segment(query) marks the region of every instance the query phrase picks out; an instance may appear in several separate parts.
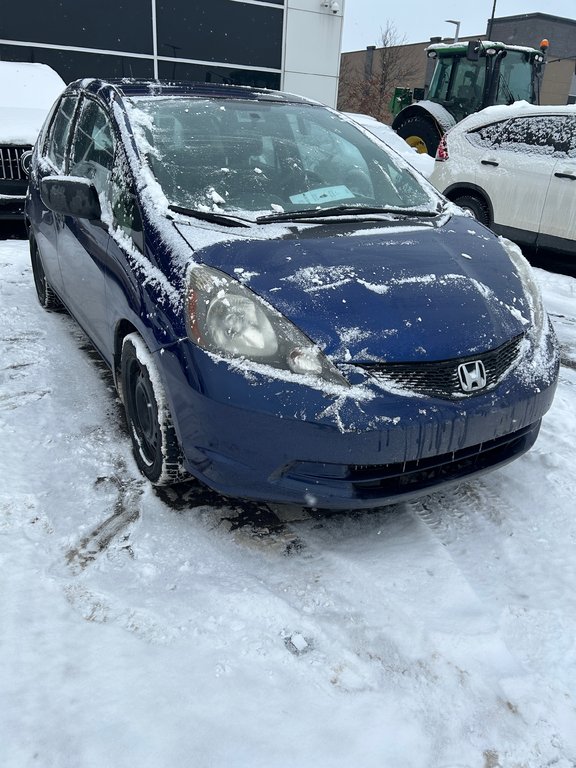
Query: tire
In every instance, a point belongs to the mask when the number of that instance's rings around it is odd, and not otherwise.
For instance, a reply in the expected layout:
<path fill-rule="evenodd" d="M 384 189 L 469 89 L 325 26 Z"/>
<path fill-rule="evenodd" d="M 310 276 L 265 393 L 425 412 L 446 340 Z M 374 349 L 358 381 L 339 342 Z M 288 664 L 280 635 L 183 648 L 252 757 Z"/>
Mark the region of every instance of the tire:
<path fill-rule="evenodd" d="M 424 115 L 412 115 L 400 123 L 395 129 L 399 136 L 405 139 L 409 145 L 415 148 L 419 153 L 424 154 L 426 153 L 434 157 L 441 138 L 441 134 L 434 120 Z"/>
<path fill-rule="evenodd" d="M 478 196 L 471 194 L 466 194 L 452 198 L 452 202 L 465 210 L 469 211 L 474 217 L 478 221 L 484 225 L 489 227 L 490 221 L 489 209 L 486 202 Z"/>
<path fill-rule="evenodd" d="M 32 269 L 37 297 L 41 306 L 47 310 L 54 310 L 58 311 L 63 309 L 62 303 L 50 285 L 46 277 L 40 254 L 36 243 L 34 239 L 30 237 L 30 252 Z"/>
<path fill-rule="evenodd" d="M 182 456 L 158 369 L 150 353 L 140 336 L 136 332 L 126 336 L 123 342 L 121 358 L 121 391 L 135 459 L 140 470 L 155 486 L 167 485 L 186 479 L 181 467 Z"/>

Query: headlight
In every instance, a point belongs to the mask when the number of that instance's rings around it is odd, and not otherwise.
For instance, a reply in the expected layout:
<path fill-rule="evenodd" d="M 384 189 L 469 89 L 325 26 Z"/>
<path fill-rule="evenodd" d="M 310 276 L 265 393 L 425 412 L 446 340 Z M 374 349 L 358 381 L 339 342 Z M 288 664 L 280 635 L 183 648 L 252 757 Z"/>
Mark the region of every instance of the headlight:
<path fill-rule="evenodd" d="M 530 264 L 523 255 L 519 247 L 511 241 L 501 237 L 500 241 L 503 247 L 517 271 L 529 305 L 534 334 L 539 335 L 546 326 L 545 320 L 547 316 L 545 312 L 541 296 L 540 290 L 534 278 Z"/>
<path fill-rule="evenodd" d="M 216 269 L 196 265 L 191 267 L 188 274 L 186 304 L 186 319 L 189 338 L 202 349 L 229 359 L 246 359 L 279 369 L 326 380 L 331 383 L 349 387 L 348 383 L 316 345 L 288 320 L 249 289 Z"/>

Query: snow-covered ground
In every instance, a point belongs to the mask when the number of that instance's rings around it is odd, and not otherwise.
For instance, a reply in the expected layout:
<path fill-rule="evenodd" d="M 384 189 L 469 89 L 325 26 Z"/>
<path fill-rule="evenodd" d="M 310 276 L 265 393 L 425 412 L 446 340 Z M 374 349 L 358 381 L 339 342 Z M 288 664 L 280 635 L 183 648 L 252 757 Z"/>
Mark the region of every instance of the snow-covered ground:
<path fill-rule="evenodd" d="M 142 480 L 135 466 L 110 379 L 73 321 L 67 315 L 44 312 L 37 304 L 24 241 L 0 242 L 0 768 L 439 768 L 575 768 L 576 759 L 576 279 L 536 271 L 562 344 L 563 363 L 556 400 L 533 450 L 508 467 L 445 492 L 378 511 L 314 518 L 298 510 L 275 510 L 223 500 L 208 491 L 188 486 L 158 494 Z"/>

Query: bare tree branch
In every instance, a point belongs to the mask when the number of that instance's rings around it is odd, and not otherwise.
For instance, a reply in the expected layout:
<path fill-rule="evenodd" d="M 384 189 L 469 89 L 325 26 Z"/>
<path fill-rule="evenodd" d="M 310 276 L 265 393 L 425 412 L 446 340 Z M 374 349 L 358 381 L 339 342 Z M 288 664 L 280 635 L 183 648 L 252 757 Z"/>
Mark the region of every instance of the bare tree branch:
<path fill-rule="evenodd" d="M 414 53 L 405 47 L 405 39 L 400 37 L 393 22 L 388 21 L 380 31 L 379 46 L 353 54 L 344 54 L 342 58 L 339 87 L 338 108 L 345 111 L 369 114 L 384 122 L 390 122 L 392 117 L 389 108 L 395 87 L 403 85 L 420 70 L 418 64 L 414 59 Z"/>

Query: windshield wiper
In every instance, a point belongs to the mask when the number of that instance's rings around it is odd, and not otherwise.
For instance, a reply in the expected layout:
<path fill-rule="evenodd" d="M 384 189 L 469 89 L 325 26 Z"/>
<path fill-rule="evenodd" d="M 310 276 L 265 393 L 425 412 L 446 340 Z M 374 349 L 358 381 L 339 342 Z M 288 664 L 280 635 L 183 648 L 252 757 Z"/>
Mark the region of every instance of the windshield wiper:
<path fill-rule="evenodd" d="M 176 205 L 169 205 L 168 208 L 172 211 L 206 221 L 230 227 L 250 227 L 250 224 L 242 219 L 219 213 L 188 208 Z"/>
<path fill-rule="evenodd" d="M 434 217 L 438 215 L 440 211 L 436 210 L 407 209 L 403 208 L 387 207 L 349 206 L 344 205 L 327 208 L 305 210 L 279 213 L 256 217 L 257 224 L 285 221 L 319 218 L 325 218 L 351 215 L 356 216 L 383 214 L 397 216 L 418 218 L 423 217 Z"/>

